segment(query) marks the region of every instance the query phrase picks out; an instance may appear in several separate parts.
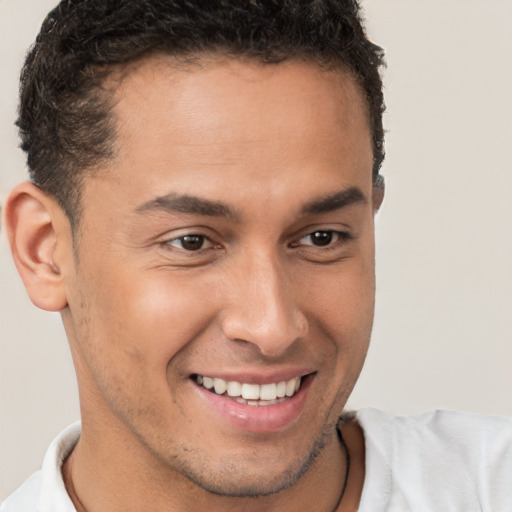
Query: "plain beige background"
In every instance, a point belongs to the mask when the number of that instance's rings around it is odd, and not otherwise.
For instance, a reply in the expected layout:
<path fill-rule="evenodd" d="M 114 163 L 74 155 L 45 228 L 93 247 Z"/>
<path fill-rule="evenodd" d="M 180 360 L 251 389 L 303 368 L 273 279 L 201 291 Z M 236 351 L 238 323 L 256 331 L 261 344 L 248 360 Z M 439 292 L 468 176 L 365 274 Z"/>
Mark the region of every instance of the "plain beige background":
<path fill-rule="evenodd" d="M 377 224 L 378 285 L 375 328 L 367 364 L 348 406 L 353 407 L 376 406 L 398 414 L 411 414 L 434 408 L 451 408 L 512 416 L 512 0 L 364 0 L 370 36 L 386 49 L 388 65 L 385 78 L 388 113 L 385 118 L 388 154 L 383 171 L 387 181 L 387 196 Z M 79 416 L 74 374 L 59 316 L 39 311 L 28 301 L 10 258 L 4 232 L 0 236 L 0 500 L 40 465 L 46 447 L 57 432 Z M 14 125 L 18 74 L 26 48 L 33 41 L 43 18 L 56 0 L 0 0 L 0 202 L 4 201 L 9 189 L 25 177 L 24 157 L 19 149 Z"/>

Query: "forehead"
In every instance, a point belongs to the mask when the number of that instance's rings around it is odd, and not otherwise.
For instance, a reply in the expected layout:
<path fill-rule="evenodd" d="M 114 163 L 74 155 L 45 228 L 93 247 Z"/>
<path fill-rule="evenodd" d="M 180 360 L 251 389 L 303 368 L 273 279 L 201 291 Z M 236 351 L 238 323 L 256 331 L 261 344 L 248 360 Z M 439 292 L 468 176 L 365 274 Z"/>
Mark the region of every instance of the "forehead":
<path fill-rule="evenodd" d="M 128 67 L 116 85 L 114 115 L 117 132 L 117 160 L 103 175 L 126 187 L 130 186 L 138 195 L 146 193 L 148 200 L 163 193 L 178 191 L 188 193 L 201 187 L 206 195 L 218 193 L 215 183 L 223 182 L 221 189 L 235 192 L 263 186 L 270 192 L 277 188 L 300 184 L 307 186 L 315 172 L 300 172 L 306 169 L 338 168 L 341 174 L 362 174 L 367 185 L 371 182 L 372 150 L 367 110 L 361 89 L 352 75 L 341 69 L 327 71 L 312 63 L 293 60 L 278 64 L 268 64 L 216 57 L 185 65 L 165 56 L 156 56 Z M 353 177 L 348 176 L 347 183 L 339 182 L 340 187 L 353 185 Z"/>
<path fill-rule="evenodd" d="M 125 70 L 124 77 L 116 88 L 116 106 L 114 114 L 117 120 L 122 143 L 128 148 L 131 142 L 128 137 L 143 124 L 150 125 L 156 129 L 170 129 L 169 117 L 179 120 L 169 143 L 189 143 L 190 135 L 200 131 L 204 143 L 213 142 L 217 144 L 233 141 L 233 137 L 250 141 L 259 136 L 266 140 L 272 135 L 277 138 L 301 136 L 311 128 L 316 130 L 322 125 L 338 123 L 356 135 L 356 124 L 362 120 L 366 121 L 369 136 L 368 114 L 362 91 L 352 74 L 342 68 L 327 70 L 311 62 L 292 60 L 277 64 L 263 64 L 258 61 L 232 59 L 213 56 L 187 64 L 164 55 L 158 55 L 141 61 Z M 237 130 L 229 130 L 235 123 Z M 290 126 L 296 129 L 290 132 Z"/>

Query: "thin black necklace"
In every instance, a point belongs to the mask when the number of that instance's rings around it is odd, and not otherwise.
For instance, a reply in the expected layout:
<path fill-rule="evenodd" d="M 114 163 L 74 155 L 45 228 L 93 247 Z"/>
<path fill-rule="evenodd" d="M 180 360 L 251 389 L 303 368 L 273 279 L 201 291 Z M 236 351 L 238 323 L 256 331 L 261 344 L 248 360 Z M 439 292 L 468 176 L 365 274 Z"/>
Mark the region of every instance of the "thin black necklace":
<path fill-rule="evenodd" d="M 349 451 L 338 424 L 336 427 L 338 438 L 344 450 L 345 456 L 346 465 L 345 470 L 345 475 L 343 487 L 337 502 L 331 512 L 336 512 L 345 494 L 348 482 L 348 479 L 350 471 L 350 463 L 351 463 Z"/>

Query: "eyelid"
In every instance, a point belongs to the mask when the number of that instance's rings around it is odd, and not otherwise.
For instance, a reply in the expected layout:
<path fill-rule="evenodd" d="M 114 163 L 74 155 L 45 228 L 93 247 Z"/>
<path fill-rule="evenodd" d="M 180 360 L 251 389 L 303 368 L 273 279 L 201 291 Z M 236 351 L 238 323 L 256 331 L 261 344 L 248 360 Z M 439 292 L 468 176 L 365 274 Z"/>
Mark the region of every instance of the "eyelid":
<path fill-rule="evenodd" d="M 161 234 L 157 240 L 157 244 L 165 250 L 169 252 L 174 252 L 175 255 L 198 256 L 206 251 L 210 251 L 221 246 L 218 242 L 218 234 L 207 226 L 197 225 L 192 225 L 170 230 Z M 202 237 L 204 246 L 196 250 L 187 249 L 181 246 L 181 241 L 186 237 L 194 237 L 193 236 Z"/>
<path fill-rule="evenodd" d="M 186 225 L 181 227 L 177 227 L 173 229 L 166 229 L 164 232 L 163 230 L 155 237 L 155 241 L 160 241 L 160 243 L 168 242 L 174 240 L 182 238 L 186 236 L 200 236 L 213 240 L 216 235 L 209 227 L 201 225 L 192 225 L 188 226 Z"/>
<path fill-rule="evenodd" d="M 177 249 L 188 253 L 199 252 L 210 248 L 214 246 L 213 241 L 207 236 L 203 234 L 197 233 L 189 233 L 182 235 L 166 240 L 163 243 L 168 246 L 174 247 Z M 186 237 L 199 237 L 203 239 L 203 246 L 199 249 L 195 250 L 187 249 L 183 247 L 177 247 L 172 244 L 174 242 L 179 242 L 179 241 L 183 242 Z M 206 243 L 209 247 L 205 247 Z"/>
<path fill-rule="evenodd" d="M 190 230 L 188 231 L 183 231 L 177 236 L 168 236 L 157 243 L 162 264 L 167 268 L 192 268 L 205 266 L 218 260 L 222 253 L 222 245 L 217 243 L 213 238 L 197 230 Z M 183 247 L 181 241 L 188 236 L 197 236 L 203 238 L 203 245 L 196 249 Z"/>
<path fill-rule="evenodd" d="M 347 229 L 342 229 L 330 227 L 309 227 L 306 232 L 302 231 L 303 234 L 300 235 L 289 245 L 293 247 L 303 246 L 308 247 L 314 247 L 328 249 L 338 244 L 351 239 L 354 238 L 353 234 Z M 318 232 L 333 234 L 333 240 L 324 246 L 320 245 L 315 245 L 312 243 L 303 243 L 302 241 L 307 238 Z"/>
<path fill-rule="evenodd" d="M 317 230 L 307 234 L 298 240 L 304 245 L 316 247 L 327 247 L 332 245 L 339 241 L 342 236 L 340 232 L 333 230 Z M 311 237 L 316 233 L 328 233 L 333 235 L 333 239 L 323 246 L 314 244 Z M 306 239 L 310 237 L 311 243 L 305 243 L 302 241 Z"/>

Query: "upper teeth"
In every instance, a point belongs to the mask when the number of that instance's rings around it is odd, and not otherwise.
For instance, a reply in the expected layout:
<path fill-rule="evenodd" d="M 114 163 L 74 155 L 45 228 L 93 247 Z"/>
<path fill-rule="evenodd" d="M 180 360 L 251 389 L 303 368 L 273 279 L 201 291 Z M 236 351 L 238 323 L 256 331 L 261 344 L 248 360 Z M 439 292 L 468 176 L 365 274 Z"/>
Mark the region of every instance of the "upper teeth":
<path fill-rule="evenodd" d="M 197 375 L 196 382 L 207 389 L 213 389 L 215 393 L 220 395 L 226 392 L 229 397 L 241 397 L 246 400 L 262 400 L 267 401 L 285 397 L 291 397 L 299 390 L 300 384 L 300 377 L 296 377 L 289 380 L 260 385 L 247 383 L 242 383 L 235 381 L 227 381 L 223 379 Z"/>

